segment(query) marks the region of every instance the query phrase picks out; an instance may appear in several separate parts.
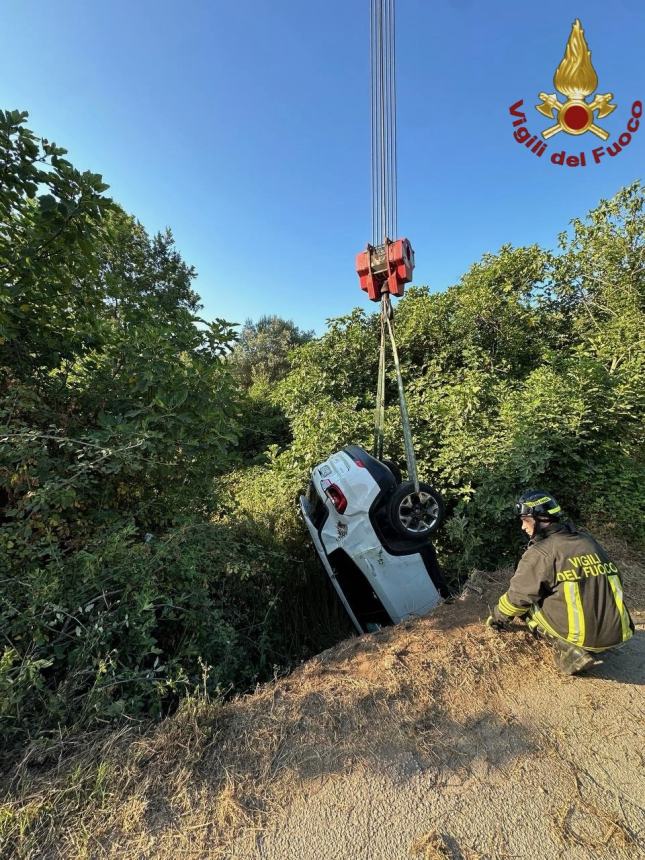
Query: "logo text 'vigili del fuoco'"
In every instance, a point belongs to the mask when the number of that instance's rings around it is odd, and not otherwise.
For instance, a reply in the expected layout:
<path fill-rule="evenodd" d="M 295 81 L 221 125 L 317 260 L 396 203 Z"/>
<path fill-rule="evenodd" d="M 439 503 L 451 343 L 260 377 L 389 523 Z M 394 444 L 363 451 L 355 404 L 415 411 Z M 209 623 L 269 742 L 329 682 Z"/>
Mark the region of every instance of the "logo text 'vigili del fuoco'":
<path fill-rule="evenodd" d="M 563 58 L 556 71 L 553 80 L 556 90 L 564 96 L 564 102 L 555 93 L 539 92 L 540 103 L 534 108 L 552 123 L 538 135 L 529 131 L 523 100 L 519 100 L 509 107 L 509 113 L 514 118 L 512 124 L 515 128 L 512 136 L 538 158 L 543 157 L 549 148 L 547 142 L 561 133 L 578 137 L 588 133 L 606 142 L 610 135 L 602 125 L 602 120 L 611 114 L 617 106 L 613 101 L 613 93 L 596 94 L 592 100 L 587 100 L 598 88 L 598 79 L 580 21 L 576 19 L 572 27 Z M 632 105 L 625 129 L 614 142 L 605 146 L 599 145 L 586 152 L 569 153 L 564 149 L 558 150 L 554 147 L 549 159 L 553 164 L 570 167 L 586 167 L 588 163 L 599 164 L 604 157 L 615 157 L 630 144 L 633 134 L 638 130 L 643 107 L 641 101 L 635 101 Z"/>

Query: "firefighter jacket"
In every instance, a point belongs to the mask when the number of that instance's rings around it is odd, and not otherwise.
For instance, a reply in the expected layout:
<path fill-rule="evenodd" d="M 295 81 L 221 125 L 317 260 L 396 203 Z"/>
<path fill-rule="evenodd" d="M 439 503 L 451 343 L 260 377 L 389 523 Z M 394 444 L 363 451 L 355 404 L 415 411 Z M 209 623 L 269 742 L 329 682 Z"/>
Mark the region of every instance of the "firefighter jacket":
<path fill-rule="evenodd" d="M 634 629 L 633 623 L 624 604 L 621 578 L 618 567 L 601 545 L 588 534 L 577 530 L 570 524 L 551 524 L 531 540 L 494 612 L 495 619 L 507 622 L 513 618 L 525 616 L 530 627 L 591 651 L 599 651 L 618 645 L 631 637 Z"/>

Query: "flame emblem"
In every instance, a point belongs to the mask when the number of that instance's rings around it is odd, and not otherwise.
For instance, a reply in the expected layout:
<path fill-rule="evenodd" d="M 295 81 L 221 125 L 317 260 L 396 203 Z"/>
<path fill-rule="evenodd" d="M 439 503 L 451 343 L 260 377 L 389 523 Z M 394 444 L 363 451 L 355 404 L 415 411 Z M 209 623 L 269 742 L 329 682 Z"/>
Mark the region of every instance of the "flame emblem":
<path fill-rule="evenodd" d="M 535 107 L 542 114 L 551 119 L 556 118 L 557 122 L 542 132 L 542 137 L 546 139 L 561 131 L 574 135 L 579 135 L 589 131 L 606 141 L 610 134 L 593 122 L 596 111 L 599 119 L 606 117 L 615 110 L 616 105 L 611 103 L 614 94 L 596 95 L 591 102 L 586 102 L 586 97 L 592 94 L 598 86 L 598 78 L 591 61 L 591 52 L 588 47 L 580 20 L 575 19 L 565 50 L 564 56 L 554 75 L 554 85 L 567 99 L 564 103 L 560 102 L 555 93 L 551 94 L 539 92 L 541 103 Z"/>

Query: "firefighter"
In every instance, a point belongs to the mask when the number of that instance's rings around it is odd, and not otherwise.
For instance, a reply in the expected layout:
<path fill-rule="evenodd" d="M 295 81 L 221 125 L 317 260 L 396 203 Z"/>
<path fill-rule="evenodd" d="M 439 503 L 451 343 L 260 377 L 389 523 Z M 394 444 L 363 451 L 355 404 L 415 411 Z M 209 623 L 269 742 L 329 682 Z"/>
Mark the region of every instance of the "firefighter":
<path fill-rule="evenodd" d="M 565 674 L 575 674 L 595 663 L 593 655 L 622 644 L 633 635 L 634 625 L 624 604 L 621 578 L 618 567 L 605 550 L 590 534 L 578 530 L 569 522 L 563 522 L 560 505 L 550 493 L 540 490 L 528 490 L 521 495 L 514 509 L 530 541 L 505 592 L 485 624 L 499 630 L 507 629 L 514 618 L 522 618 L 534 633 L 544 636 L 553 644 L 556 664 Z"/>

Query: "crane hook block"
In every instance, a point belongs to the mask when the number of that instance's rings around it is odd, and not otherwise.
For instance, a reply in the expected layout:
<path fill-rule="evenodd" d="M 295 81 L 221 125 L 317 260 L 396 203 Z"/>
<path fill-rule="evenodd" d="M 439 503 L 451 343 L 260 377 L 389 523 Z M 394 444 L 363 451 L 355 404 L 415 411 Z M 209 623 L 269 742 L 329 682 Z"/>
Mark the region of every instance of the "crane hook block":
<path fill-rule="evenodd" d="M 367 249 L 356 256 L 356 269 L 359 277 L 361 289 L 366 292 L 371 301 L 380 301 L 383 293 L 388 293 L 397 297 L 403 297 L 405 284 L 411 281 L 414 268 L 414 253 L 409 241 L 405 239 L 392 240 L 386 239 L 383 245 L 373 246 L 368 244 Z"/>

